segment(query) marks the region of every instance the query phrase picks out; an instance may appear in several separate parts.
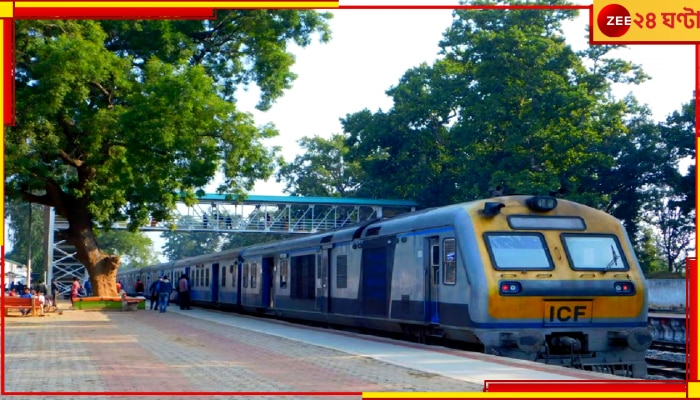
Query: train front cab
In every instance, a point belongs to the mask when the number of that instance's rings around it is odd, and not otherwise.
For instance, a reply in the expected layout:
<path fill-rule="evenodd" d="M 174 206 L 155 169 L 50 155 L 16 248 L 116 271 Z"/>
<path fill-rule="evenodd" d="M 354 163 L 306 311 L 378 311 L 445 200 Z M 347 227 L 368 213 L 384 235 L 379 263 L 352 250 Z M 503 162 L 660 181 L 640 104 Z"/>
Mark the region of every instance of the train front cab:
<path fill-rule="evenodd" d="M 638 377 L 645 376 L 644 350 L 652 343 L 647 327 L 647 302 L 644 278 L 624 229 L 614 217 L 582 205 L 549 197 L 512 196 L 498 199 L 472 211 L 477 238 L 482 238 L 480 244 L 488 290 L 488 312 L 477 317 L 476 325 L 489 326 L 478 335 L 487 349 L 506 356 L 536 360 L 556 364 Z"/>

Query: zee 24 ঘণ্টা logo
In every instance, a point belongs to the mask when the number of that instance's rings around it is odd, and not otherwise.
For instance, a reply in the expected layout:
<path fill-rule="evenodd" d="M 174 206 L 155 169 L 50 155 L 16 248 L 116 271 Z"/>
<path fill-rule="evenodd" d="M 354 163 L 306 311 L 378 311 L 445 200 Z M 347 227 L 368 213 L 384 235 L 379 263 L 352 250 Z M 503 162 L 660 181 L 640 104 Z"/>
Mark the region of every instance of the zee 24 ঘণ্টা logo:
<path fill-rule="evenodd" d="M 700 11 L 697 7 L 697 0 L 666 0 L 662 2 L 646 0 L 624 0 L 614 3 L 605 4 L 608 0 L 600 0 L 600 8 L 595 18 L 595 26 L 598 38 L 591 41 L 599 44 L 603 42 L 618 43 L 675 43 L 679 44 L 688 43 L 700 43 Z M 601 34 L 608 38 L 603 38 Z"/>

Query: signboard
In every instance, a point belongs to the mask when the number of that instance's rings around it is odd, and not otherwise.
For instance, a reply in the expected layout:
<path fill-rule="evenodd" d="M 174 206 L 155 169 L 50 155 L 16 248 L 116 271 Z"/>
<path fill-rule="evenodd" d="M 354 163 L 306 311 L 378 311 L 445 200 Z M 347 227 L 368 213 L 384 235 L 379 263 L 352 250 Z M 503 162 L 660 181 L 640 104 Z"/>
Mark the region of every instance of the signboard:
<path fill-rule="evenodd" d="M 700 2 L 693 0 L 667 0 L 663 1 L 639 0 L 594 0 L 591 16 L 591 44 L 700 44 Z"/>

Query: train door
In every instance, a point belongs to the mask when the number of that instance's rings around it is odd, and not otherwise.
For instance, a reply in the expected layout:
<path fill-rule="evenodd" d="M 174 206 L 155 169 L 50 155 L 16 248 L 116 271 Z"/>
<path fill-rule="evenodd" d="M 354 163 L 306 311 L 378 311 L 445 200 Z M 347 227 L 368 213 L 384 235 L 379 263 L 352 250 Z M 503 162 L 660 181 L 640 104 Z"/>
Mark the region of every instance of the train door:
<path fill-rule="evenodd" d="M 387 251 L 384 241 L 377 241 L 374 243 L 363 242 L 362 259 L 362 300 L 363 311 L 364 315 L 387 317 L 388 308 Z"/>
<path fill-rule="evenodd" d="M 329 312 L 330 296 L 329 289 L 329 265 L 330 249 L 323 249 L 322 253 L 317 254 L 317 283 L 318 283 L 316 291 L 316 309 L 321 312 L 325 313 Z"/>
<path fill-rule="evenodd" d="M 213 263 L 211 267 L 212 271 L 212 280 L 213 281 L 209 282 L 212 296 L 211 300 L 214 304 L 218 303 L 219 295 L 219 289 L 220 277 L 219 275 L 220 271 L 219 267 L 219 263 Z"/>
<path fill-rule="evenodd" d="M 260 305 L 266 308 L 273 307 L 274 303 L 272 297 L 272 286 L 274 282 L 273 276 L 274 274 L 275 259 L 271 257 L 263 257 L 262 266 L 262 275 L 260 280 L 260 284 L 262 285 L 260 289 L 262 298 L 260 300 Z"/>
<path fill-rule="evenodd" d="M 273 286 L 274 258 L 270 257 L 264 257 L 262 260 L 261 295 L 261 307 L 269 308 L 273 306 Z"/>
<path fill-rule="evenodd" d="M 427 239 L 427 251 L 428 257 L 425 258 L 427 279 L 426 280 L 426 321 L 428 321 L 432 324 L 439 324 L 440 322 L 438 310 L 439 299 L 440 265 L 440 246 L 439 237 L 432 237 Z"/>

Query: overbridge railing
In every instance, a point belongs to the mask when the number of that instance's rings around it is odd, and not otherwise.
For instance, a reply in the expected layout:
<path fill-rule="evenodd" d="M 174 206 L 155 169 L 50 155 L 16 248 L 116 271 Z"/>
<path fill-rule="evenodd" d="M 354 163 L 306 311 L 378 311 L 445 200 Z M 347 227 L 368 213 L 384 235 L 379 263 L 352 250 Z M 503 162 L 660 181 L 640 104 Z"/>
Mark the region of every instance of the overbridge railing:
<path fill-rule="evenodd" d="M 391 216 L 402 213 L 415 211 L 417 205 L 414 201 L 397 200 L 309 197 L 283 196 L 262 196 L 252 195 L 241 198 L 215 194 L 206 194 L 198 199 L 198 203 L 190 207 L 181 202 L 166 221 L 152 219 L 147 225 L 142 227 L 142 231 L 216 232 L 221 233 L 271 233 L 306 234 L 334 229 L 364 221 Z M 48 249 L 53 255 L 51 263 L 47 269 L 49 282 L 54 276 L 61 282 L 69 282 L 77 276 L 83 283 L 87 276 L 85 269 L 75 258 L 75 249 L 64 241 L 54 241 L 54 231 L 69 227 L 67 221 L 54 215 L 53 209 L 48 209 L 45 218 L 48 236 L 46 242 L 50 244 Z M 128 226 L 126 221 L 114 224 L 113 229 L 124 229 Z"/>

